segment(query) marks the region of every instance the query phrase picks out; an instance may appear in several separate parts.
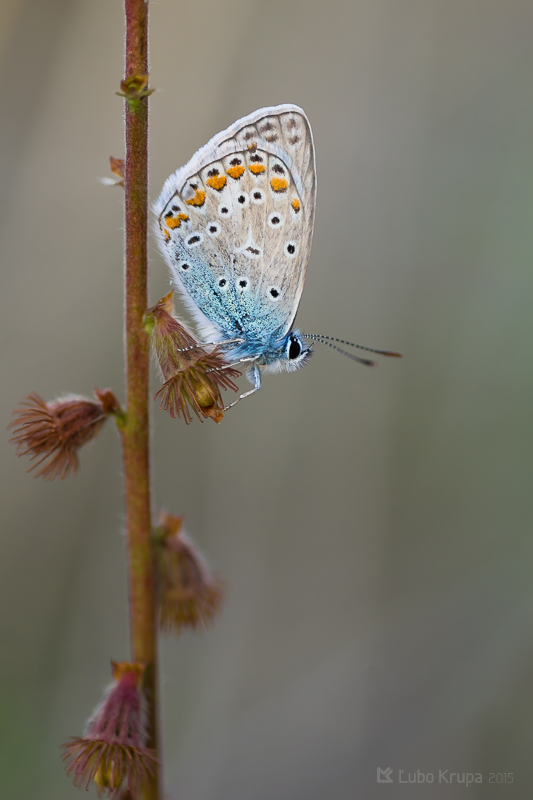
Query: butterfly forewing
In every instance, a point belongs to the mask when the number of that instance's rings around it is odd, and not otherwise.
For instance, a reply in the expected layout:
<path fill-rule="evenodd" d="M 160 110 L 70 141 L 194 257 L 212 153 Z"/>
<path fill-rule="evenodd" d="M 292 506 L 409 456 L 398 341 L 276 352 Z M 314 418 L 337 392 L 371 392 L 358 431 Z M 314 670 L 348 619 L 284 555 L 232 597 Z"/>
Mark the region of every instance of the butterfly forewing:
<path fill-rule="evenodd" d="M 316 184 L 312 136 L 306 116 L 298 107 L 285 105 L 257 111 L 216 136 L 167 181 L 156 206 L 164 247 L 177 283 L 183 287 L 202 313 L 204 322 L 211 322 L 225 337 L 242 333 L 246 339 L 263 341 L 286 334 L 294 319 L 302 292 L 313 232 Z"/>

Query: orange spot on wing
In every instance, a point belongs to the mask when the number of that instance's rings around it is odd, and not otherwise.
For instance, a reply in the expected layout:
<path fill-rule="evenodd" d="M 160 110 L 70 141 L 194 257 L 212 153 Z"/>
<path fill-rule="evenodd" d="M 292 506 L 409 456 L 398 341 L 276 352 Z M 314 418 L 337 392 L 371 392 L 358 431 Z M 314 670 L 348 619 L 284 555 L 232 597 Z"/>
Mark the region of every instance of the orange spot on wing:
<path fill-rule="evenodd" d="M 170 233 L 167 231 L 169 230 L 163 230 L 163 234 L 164 236 L 165 242 L 168 242 L 170 238 Z"/>
<path fill-rule="evenodd" d="M 222 190 L 226 183 L 226 177 L 222 175 L 217 175 L 207 179 L 207 185 L 214 189 L 218 191 Z"/>
<path fill-rule="evenodd" d="M 295 213 L 299 213 L 300 209 L 300 203 L 298 199 L 296 198 L 295 197 L 292 201 L 291 205 Z"/>
<path fill-rule="evenodd" d="M 187 200 L 187 204 L 194 206 L 200 207 L 204 204 L 205 200 L 205 191 L 200 190 L 196 189 L 194 197 Z"/>
<path fill-rule="evenodd" d="M 265 166 L 262 164 L 251 164 L 250 166 L 249 164 L 249 169 L 252 173 L 256 175 L 261 173 L 265 171 Z"/>
<path fill-rule="evenodd" d="M 272 189 L 276 192 L 283 192 L 287 189 L 288 185 L 288 181 L 283 178 L 272 178 L 270 182 Z"/>
<path fill-rule="evenodd" d="M 175 216 L 167 218 L 165 220 L 167 227 L 171 229 L 178 228 L 181 226 L 181 222 L 189 219 L 188 214 L 180 213 Z"/>
<path fill-rule="evenodd" d="M 233 166 L 229 168 L 228 167 L 227 172 L 229 176 L 236 180 L 238 179 L 243 175 L 244 171 L 244 167 L 242 166 Z"/>

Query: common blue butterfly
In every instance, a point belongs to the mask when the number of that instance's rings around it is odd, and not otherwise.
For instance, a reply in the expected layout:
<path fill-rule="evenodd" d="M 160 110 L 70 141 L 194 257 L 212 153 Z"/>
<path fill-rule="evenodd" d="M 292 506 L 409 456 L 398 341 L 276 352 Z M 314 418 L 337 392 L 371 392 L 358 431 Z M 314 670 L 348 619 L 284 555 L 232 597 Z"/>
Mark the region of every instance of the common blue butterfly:
<path fill-rule="evenodd" d="M 318 341 L 340 350 L 333 341 L 360 347 L 332 337 L 302 333 L 293 327 L 303 288 L 313 233 L 316 192 L 316 172 L 312 132 L 306 114 L 297 105 L 286 104 L 260 109 L 241 119 L 215 136 L 195 154 L 189 162 L 168 178 L 154 207 L 157 218 L 157 236 L 175 283 L 208 343 L 221 345 L 228 365 L 250 364 L 248 376 L 254 388 L 238 399 L 260 390 L 262 371 L 292 371 L 304 365 L 312 355 L 312 345 L 305 340 Z M 374 362 L 340 351 L 352 359 L 371 366 Z M 390 352 L 361 348 L 386 355 L 397 355 Z"/>

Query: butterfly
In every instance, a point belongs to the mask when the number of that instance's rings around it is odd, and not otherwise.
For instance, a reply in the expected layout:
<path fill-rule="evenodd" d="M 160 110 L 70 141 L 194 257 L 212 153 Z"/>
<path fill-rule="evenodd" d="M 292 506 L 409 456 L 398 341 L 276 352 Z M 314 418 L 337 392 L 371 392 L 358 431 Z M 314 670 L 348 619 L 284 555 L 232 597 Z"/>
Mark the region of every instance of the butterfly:
<path fill-rule="evenodd" d="M 228 365 L 249 364 L 248 377 L 254 388 L 240 396 L 239 400 L 260 390 L 262 373 L 298 369 L 310 360 L 314 340 L 321 342 L 368 366 L 375 363 L 342 350 L 334 342 L 362 347 L 333 337 L 303 333 L 293 327 L 303 289 L 313 234 L 316 196 L 316 172 L 313 139 L 309 122 L 303 110 L 296 105 L 284 104 L 257 110 L 216 135 L 166 181 L 154 208 L 157 219 L 156 234 L 163 254 L 169 265 L 172 278 L 208 343 L 221 346 Z M 398 354 L 361 347 L 387 356 Z"/>

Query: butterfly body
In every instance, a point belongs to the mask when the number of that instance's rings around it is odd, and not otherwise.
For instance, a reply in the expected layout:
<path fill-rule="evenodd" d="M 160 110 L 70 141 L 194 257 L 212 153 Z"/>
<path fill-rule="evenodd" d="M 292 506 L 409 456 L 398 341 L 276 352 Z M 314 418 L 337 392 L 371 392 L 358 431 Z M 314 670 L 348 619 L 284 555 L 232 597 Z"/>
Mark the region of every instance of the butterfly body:
<path fill-rule="evenodd" d="M 200 327 L 202 335 L 216 342 L 239 339 L 230 345 L 222 345 L 228 363 L 251 363 L 250 376 L 255 390 L 261 386 L 261 371 L 291 370 L 303 365 L 312 353 L 299 331 L 292 329 L 303 288 L 313 232 L 316 189 L 315 161 L 311 130 L 304 112 L 295 105 L 282 105 L 258 110 L 218 134 L 196 153 L 190 161 L 167 180 L 155 206 L 159 242 L 170 267 L 173 280 Z"/>

